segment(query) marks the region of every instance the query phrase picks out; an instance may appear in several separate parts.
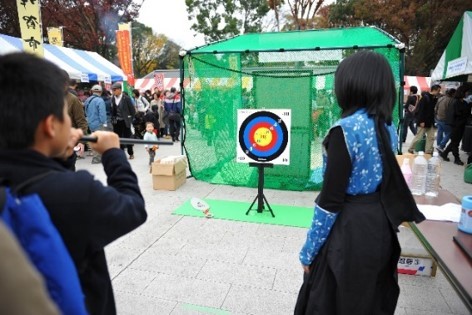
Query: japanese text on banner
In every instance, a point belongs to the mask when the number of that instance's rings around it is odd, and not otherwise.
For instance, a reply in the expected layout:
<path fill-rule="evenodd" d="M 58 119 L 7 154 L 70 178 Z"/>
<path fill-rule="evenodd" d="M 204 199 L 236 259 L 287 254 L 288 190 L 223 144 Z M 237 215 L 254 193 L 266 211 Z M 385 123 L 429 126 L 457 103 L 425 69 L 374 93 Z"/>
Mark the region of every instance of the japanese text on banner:
<path fill-rule="evenodd" d="M 42 35 L 42 29 L 40 11 L 40 0 L 17 0 L 17 4 L 19 20 L 20 24 L 21 35 L 23 46 L 24 51 L 28 52 L 33 53 L 39 56 L 44 56 L 43 40 Z"/>

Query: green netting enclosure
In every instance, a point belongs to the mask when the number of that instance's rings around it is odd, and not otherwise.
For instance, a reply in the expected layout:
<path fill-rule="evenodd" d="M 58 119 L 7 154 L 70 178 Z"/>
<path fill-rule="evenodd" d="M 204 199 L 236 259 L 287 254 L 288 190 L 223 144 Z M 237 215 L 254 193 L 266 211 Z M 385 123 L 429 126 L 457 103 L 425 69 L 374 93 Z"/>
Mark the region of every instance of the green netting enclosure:
<path fill-rule="evenodd" d="M 238 109 L 291 109 L 290 154 L 290 165 L 276 165 L 265 170 L 265 187 L 284 190 L 320 190 L 322 183 L 322 162 L 321 143 L 330 126 L 341 116 L 333 91 L 334 73 L 341 60 L 360 49 L 370 49 L 382 54 L 388 59 L 395 77 L 398 94 L 398 100 L 395 111 L 395 123 L 398 124 L 403 93 L 400 86 L 403 75 L 403 50 L 400 42 L 380 29 L 372 27 L 350 28 L 249 34 L 243 35 L 190 50 L 181 58 L 181 80 L 185 124 L 183 145 L 189 161 L 191 173 L 196 179 L 212 183 L 251 187 L 257 187 L 258 174 L 256 167 L 251 167 L 246 163 L 237 163 L 236 158 L 238 133 L 237 116 Z"/>

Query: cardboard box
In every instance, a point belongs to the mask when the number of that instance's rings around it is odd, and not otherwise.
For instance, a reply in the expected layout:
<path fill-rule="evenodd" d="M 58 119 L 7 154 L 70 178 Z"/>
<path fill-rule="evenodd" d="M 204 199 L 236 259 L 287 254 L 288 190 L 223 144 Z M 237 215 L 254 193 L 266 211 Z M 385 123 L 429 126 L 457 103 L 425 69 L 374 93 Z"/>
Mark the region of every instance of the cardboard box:
<path fill-rule="evenodd" d="M 424 256 L 410 256 L 402 254 L 399 259 L 397 266 L 397 271 L 401 274 L 411 275 L 424 276 L 434 277 L 436 274 L 437 266 L 435 262 L 432 257 Z"/>
<path fill-rule="evenodd" d="M 175 190 L 186 182 L 186 169 L 187 165 L 185 160 L 180 160 L 172 164 L 165 164 L 160 162 L 162 161 L 158 160 L 152 164 L 153 189 L 158 190 L 169 190 L 173 191 Z"/>

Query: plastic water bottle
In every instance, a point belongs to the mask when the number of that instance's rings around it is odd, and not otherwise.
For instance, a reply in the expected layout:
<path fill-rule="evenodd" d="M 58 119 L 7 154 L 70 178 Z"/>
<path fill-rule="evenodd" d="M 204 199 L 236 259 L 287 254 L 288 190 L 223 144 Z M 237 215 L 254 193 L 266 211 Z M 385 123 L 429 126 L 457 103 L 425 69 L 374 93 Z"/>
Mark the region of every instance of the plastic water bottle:
<path fill-rule="evenodd" d="M 426 178 L 427 172 L 427 167 L 428 163 L 424 156 L 424 152 L 420 151 L 414 161 L 412 172 L 412 177 L 411 188 L 410 188 L 413 195 L 425 195 Z"/>
<path fill-rule="evenodd" d="M 434 197 L 438 196 L 439 192 L 440 173 L 441 165 L 441 160 L 438 152 L 434 152 L 433 157 L 429 159 L 427 169 L 426 184 L 425 195 L 427 196 Z"/>
<path fill-rule="evenodd" d="M 410 165 L 410 161 L 409 158 L 404 158 L 403 161 L 401 168 L 402 173 L 407 184 L 410 188 L 411 190 L 412 172 Z"/>
<path fill-rule="evenodd" d="M 470 196 L 464 196 L 462 200 L 462 208 L 460 220 L 458 227 L 458 229 L 466 233 L 472 234 L 472 195 Z"/>

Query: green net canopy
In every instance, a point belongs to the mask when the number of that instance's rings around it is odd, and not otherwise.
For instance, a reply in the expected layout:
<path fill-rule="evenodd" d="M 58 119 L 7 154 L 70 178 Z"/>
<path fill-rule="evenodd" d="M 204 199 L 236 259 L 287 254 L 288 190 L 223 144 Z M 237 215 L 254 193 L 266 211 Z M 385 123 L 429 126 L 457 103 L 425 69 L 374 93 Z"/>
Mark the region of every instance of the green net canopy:
<path fill-rule="evenodd" d="M 389 35 L 375 28 L 365 27 L 355 27 L 353 28 L 329 29 L 301 31 L 281 32 L 259 33 L 247 34 L 239 36 L 192 50 L 191 54 L 222 52 L 233 52 L 258 51 L 297 50 L 334 49 L 341 49 L 352 48 L 355 46 L 365 48 L 394 46 L 399 43 Z"/>
<path fill-rule="evenodd" d="M 274 163 L 274 167 L 265 169 L 264 187 L 285 190 L 319 190 L 322 185 L 322 142 L 328 130 L 340 118 L 340 109 L 333 94 L 334 74 L 341 60 L 360 49 L 370 49 L 384 55 L 390 63 L 395 77 L 398 98 L 394 116 L 397 124 L 400 116 L 400 103 L 403 92 L 400 88 L 400 80 L 403 76 L 403 55 L 398 41 L 380 29 L 369 27 L 252 34 L 245 34 L 188 51 L 182 59 L 181 78 L 185 87 L 182 91 L 184 110 L 185 132 L 184 148 L 188 157 L 191 173 L 196 179 L 212 183 L 251 187 L 258 187 L 258 170 L 247 162 L 236 161 L 240 146 L 241 123 L 238 119 L 238 110 L 276 111 L 291 110 L 288 153 L 291 160 L 288 165 Z"/>

